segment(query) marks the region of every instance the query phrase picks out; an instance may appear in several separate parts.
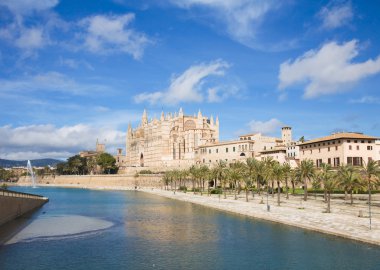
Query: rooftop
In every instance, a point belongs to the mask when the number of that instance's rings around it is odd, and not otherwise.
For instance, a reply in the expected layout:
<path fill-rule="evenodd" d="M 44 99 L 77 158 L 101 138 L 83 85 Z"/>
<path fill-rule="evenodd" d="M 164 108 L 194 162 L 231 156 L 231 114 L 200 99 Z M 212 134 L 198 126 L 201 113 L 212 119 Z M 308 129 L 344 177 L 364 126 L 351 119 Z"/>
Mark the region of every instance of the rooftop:
<path fill-rule="evenodd" d="M 304 145 L 319 142 L 332 140 L 339 139 L 360 139 L 375 140 L 379 138 L 375 137 L 363 134 L 364 133 L 346 132 L 342 132 L 340 133 L 334 133 L 328 136 L 318 138 L 300 143 L 300 145 Z"/>

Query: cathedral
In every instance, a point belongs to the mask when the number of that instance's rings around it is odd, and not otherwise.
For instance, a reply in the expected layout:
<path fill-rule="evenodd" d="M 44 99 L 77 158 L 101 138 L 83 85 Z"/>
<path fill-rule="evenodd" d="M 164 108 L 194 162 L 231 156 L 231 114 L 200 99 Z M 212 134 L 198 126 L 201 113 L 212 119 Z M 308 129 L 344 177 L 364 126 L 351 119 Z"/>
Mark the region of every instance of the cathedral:
<path fill-rule="evenodd" d="M 153 118 L 148 122 L 148 116 L 146 111 L 144 110 L 141 121 L 138 127 L 134 129 L 129 124 L 128 128 L 126 142 L 126 165 L 129 167 L 147 167 L 168 168 L 188 167 L 194 164 L 195 160 L 196 149 L 204 145 L 218 143 L 219 141 L 219 120 L 216 116 L 215 123 L 212 116 L 209 118 L 202 115 L 200 110 L 197 115 L 191 116 L 185 115 L 181 107 L 178 113 L 168 114 L 161 113 L 160 119 Z"/>

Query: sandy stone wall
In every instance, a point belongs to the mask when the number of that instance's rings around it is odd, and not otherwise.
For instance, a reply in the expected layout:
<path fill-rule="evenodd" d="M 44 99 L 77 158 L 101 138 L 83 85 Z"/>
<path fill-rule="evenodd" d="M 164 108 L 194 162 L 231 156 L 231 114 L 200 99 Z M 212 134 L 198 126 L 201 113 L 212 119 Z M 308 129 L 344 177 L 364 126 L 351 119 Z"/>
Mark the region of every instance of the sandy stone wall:
<path fill-rule="evenodd" d="M 43 204 L 47 202 L 46 200 L 29 198 L 23 198 L 3 196 L 0 193 L 0 225 L 1 225 L 22 215 L 37 208 L 42 206 Z"/>
<path fill-rule="evenodd" d="M 161 183 L 162 175 L 139 175 L 139 177 L 134 177 L 134 175 L 121 175 L 64 175 L 52 177 L 45 177 L 37 179 L 38 184 L 65 185 L 80 185 L 89 187 L 93 186 L 94 187 L 116 187 L 127 187 L 134 188 L 135 186 L 148 188 L 151 187 L 161 187 Z M 19 180 L 18 184 L 26 184 L 31 183 L 30 177 L 24 177 Z"/>

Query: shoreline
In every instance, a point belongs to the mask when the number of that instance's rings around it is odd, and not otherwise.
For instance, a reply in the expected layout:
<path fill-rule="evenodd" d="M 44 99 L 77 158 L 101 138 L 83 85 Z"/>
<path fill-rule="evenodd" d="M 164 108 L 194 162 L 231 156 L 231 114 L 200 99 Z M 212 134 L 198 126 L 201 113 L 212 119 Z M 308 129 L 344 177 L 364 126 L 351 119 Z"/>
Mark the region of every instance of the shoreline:
<path fill-rule="evenodd" d="M 37 186 L 46 187 L 79 188 L 84 189 L 125 191 L 134 190 L 151 194 L 167 198 L 196 204 L 226 212 L 243 215 L 251 218 L 263 220 L 300 228 L 312 231 L 362 242 L 373 245 L 380 246 L 380 220 L 377 216 L 372 218 L 372 230 L 369 229 L 369 219 L 365 217 L 360 217 L 354 215 L 355 211 L 360 211 L 360 207 L 345 205 L 332 205 L 332 213 L 323 213 L 323 205 L 321 201 L 312 201 L 312 199 L 304 202 L 298 198 L 292 198 L 289 200 L 282 198 L 281 206 L 276 206 L 276 198 L 270 198 L 270 212 L 267 211 L 266 204 L 259 204 L 262 198 L 255 195 L 254 199 L 250 194 L 250 200 L 246 203 L 244 194 L 240 195 L 239 200 L 234 200 L 230 194 L 225 200 L 222 196 L 214 195 L 208 196 L 207 193 L 203 195 L 182 192 L 178 190 L 175 195 L 172 191 L 163 190 L 156 187 L 138 188 L 123 186 L 108 186 L 73 184 L 40 184 Z M 13 186 L 31 186 L 17 184 Z"/>

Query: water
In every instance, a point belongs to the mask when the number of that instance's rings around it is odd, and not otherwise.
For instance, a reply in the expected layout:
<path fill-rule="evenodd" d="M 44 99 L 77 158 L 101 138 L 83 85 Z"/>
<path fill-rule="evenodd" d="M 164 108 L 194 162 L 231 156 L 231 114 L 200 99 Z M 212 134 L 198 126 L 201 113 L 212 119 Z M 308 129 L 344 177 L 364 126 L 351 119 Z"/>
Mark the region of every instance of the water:
<path fill-rule="evenodd" d="M 18 187 L 18 191 L 30 191 L 50 197 L 50 202 L 28 219 L 18 221 L 25 229 L 13 237 L 14 241 L 0 247 L 0 269 L 166 269 L 354 269 L 379 269 L 380 261 L 380 248 L 375 246 L 291 227 L 257 220 L 222 212 L 188 203 L 176 201 L 138 192 L 98 191 L 80 189 L 46 188 L 31 189 Z M 10 230 L 9 226 L 0 230 Z"/>
<path fill-rule="evenodd" d="M 27 163 L 27 170 L 31 177 L 32 183 L 32 187 L 35 188 L 36 188 L 36 177 L 31 164 L 30 160 L 28 160 Z"/>

